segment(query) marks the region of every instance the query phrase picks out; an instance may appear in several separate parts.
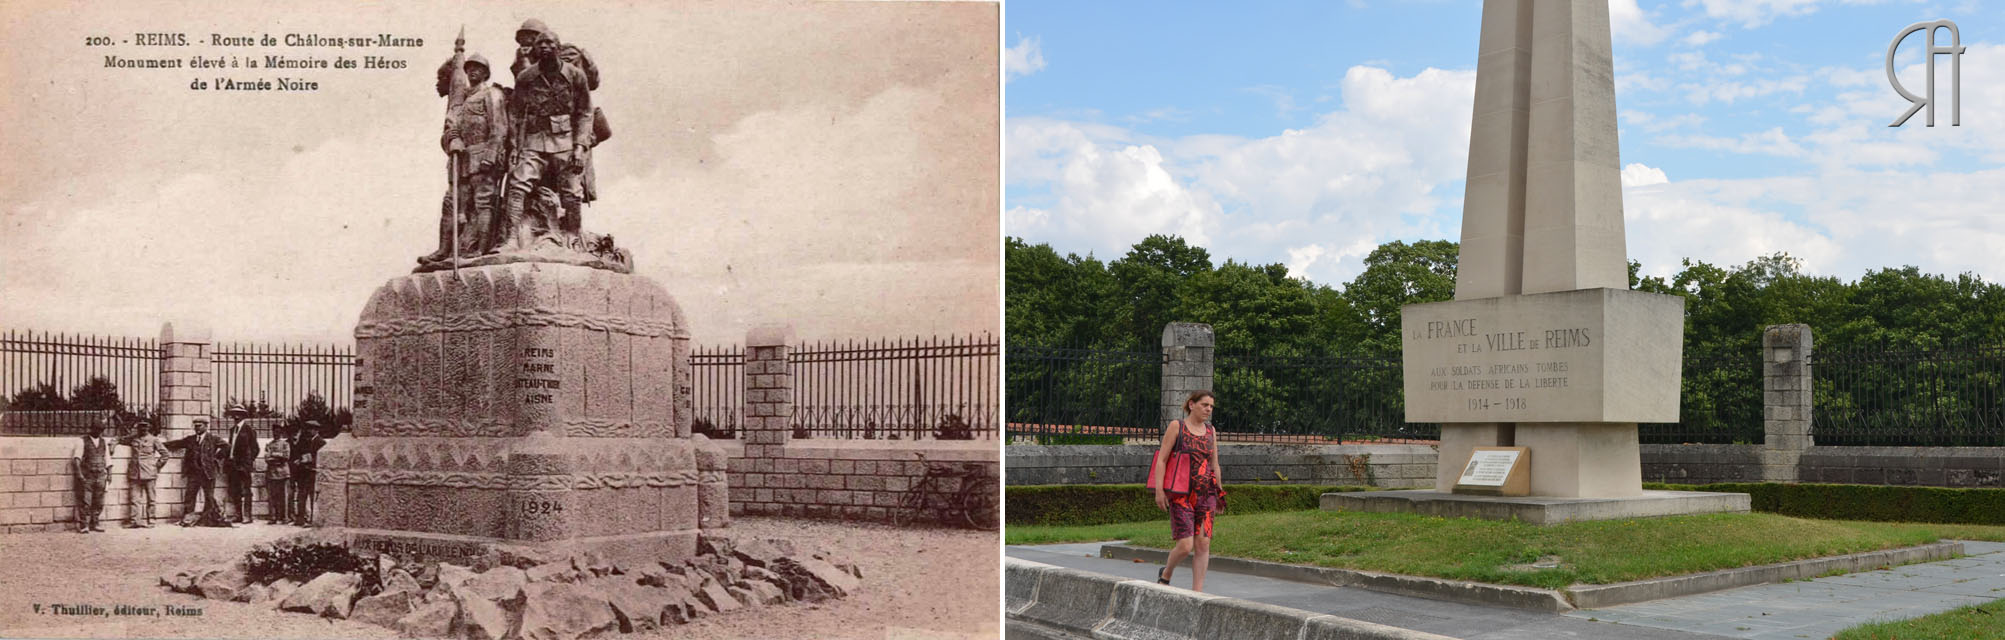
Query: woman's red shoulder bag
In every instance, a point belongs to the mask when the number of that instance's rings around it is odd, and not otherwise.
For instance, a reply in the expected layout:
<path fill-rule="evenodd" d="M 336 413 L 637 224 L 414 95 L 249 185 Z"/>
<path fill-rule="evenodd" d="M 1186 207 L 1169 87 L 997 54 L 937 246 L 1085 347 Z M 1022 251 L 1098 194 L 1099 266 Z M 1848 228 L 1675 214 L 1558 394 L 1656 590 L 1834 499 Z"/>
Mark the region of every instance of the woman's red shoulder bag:
<path fill-rule="evenodd" d="M 1166 463 L 1162 464 L 1163 472 L 1161 476 L 1154 475 L 1157 464 L 1163 461 L 1162 452 L 1159 447 L 1149 466 L 1147 488 L 1162 488 L 1166 493 L 1179 494 L 1189 494 L 1191 472 L 1189 454 L 1173 452 L 1169 455 Z M 1181 438 L 1182 424 L 1178 422 L 1177 437 Z"/>

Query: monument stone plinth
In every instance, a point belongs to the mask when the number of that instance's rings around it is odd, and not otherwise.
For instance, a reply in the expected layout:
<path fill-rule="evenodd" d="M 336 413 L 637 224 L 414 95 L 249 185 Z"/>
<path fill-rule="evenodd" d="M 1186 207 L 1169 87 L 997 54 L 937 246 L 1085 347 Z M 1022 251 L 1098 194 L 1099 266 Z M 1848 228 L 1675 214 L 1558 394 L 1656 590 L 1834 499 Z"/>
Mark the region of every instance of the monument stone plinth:
<path fill-rule="evenodd" d="M 1678 421 L 1684 304 L 1680 297 L 1629 291 L 1621 191 L 1608 3 L 1603 0 L 1486 0 L 1483 11 L 1455 301 L 1402 307 L 1403 372 L 1407 422 L 1442 423 L 1436 490 L 1325 494 L 1323 507 L 1519 519 L 1542 523 L 1749 509 L 1748 495 L 1642 491 L 1637 423 Z M 1478 447 L 1523 447 L 1529 459 L 1529 496 L 1471 496 L 1452 492 Z"/>
<path fill-rule="evenodd" d="M 434 557 L 472 556 L 500 546 L 554 552 L 597 550 L 610 557 L 630 556 L 673 561 L 694 555 L 701 523 L 728 523 L 722 455 L 700 437 L 691 438 L 689 335 L 681 308 L 661 286 L 644 277 L 573 265 L 534 262 L 416 273 L 390 280 L 372 295 L 356 329 L 359 364 L 354 434 L 334 440 L 321 454 L 317 524 L 345 536 L 356 546 Z"/>

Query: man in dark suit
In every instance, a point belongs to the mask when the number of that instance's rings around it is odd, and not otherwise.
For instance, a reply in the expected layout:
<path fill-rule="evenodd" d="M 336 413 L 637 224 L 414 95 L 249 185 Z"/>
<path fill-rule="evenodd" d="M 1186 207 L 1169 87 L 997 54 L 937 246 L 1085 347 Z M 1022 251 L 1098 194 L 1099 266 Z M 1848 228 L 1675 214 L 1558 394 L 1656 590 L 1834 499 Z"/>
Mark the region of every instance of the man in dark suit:
<path fill-rule="evenodd" d="M 197 417 L 194 421 L 195 434 L 165 443 L 169 451 L 185 449 L 183 471 L 185 484 L 183 525 L 192 524 L 188 514 L 196 514 L 197 494 L 201 496 L 207 510 L 200 520 L 204 523 L 217 526 L 230 526 L 217 503 L 214 483 L 223 472 L 229 454 L 228 445 L 222 438 L 208 432 L 209 418 Z"/>
<path fill-rule="evenodd" d="M 78 533 L 103 532 L 99 522 L 104 506 L 104 498 L 110 475 L 112 442 L 103 437 L 104 426 L 100 423 L 92 423 L 89 428 L 89 435 L 83 436 L 73 450 L 71 457 L 74 478 L 79 496 L 76 507 Z"/>
<path fill-rule="evenodd" d="M 323 425 L 317 420 L 307 420 L 292 444 L 292 465 L 290 470 L 294 486 L 294 507 L 291 514 L 298 526 L 312 526 L 315 489 L 317 452 L 326 443 L 319 433 Z"/>
<path fill-rule="evenodd" d="M 249 411 L 240 404 L 232 404 L 225 411 L 226 418 L 232 421 L 228 470 L 229 494 L 236 513 L 236 522 L 247 524 L 253 522 L 253 476 L 257 459 L 261 450 L 255 429 L 248 421 Z"/>

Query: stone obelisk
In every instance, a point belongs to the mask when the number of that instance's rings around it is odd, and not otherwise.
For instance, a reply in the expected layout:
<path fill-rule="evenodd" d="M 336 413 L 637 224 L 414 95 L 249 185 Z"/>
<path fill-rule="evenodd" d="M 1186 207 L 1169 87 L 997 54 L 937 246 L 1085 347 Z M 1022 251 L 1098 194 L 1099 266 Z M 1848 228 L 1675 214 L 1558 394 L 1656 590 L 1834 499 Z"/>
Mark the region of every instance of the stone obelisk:
<path fill-rule="evenodd" d="M 1641 494 L 1636 422 L 1677 420 L 1682 319 L 1680 298 L 1628 292 L 1608 4 L 1603 0 L 1489 0 L 1484 6 L 1455 303 L 1410 306 L 1405 316 L 1409 421 L 1444 422 L 1436 490 L 1451 490 L 1477 446 L 1517 446 L 1529 449 L 1531 496 L 1620 497 Z"/>

